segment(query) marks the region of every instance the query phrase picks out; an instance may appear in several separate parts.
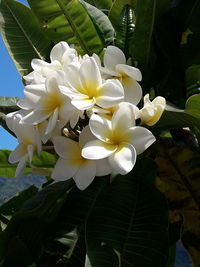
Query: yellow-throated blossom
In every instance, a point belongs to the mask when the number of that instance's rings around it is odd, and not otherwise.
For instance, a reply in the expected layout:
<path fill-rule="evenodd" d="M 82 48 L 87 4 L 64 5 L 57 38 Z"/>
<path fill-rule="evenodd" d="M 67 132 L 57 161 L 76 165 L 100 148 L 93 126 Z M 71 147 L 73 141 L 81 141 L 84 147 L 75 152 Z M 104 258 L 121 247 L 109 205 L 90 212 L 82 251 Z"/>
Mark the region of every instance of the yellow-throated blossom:
<path fill-rule="evenodd" d="M 51 177 L 57 181 L 61 181 L 73 178 L 76 184 L 79 189 L 84 190 L 93 180 L 97 176 L 102 176 L 111 173 L 111 168 L 108 163 L 107 159 L 99 160 L 97 161 L 83 158 L 81 154 L 82 147 L 89 141 L 95 139 L 95 138 L 91 133 L 87 125 L 82 131 L 79 137 L 79 142 L 70 139 L 63 136 L 59 136 L 54 138 L 54 142 L 55 150 L 60 157 L 57 162 L 54 169 Z"/>
<path fill-rule="evenodd" d="M 18 112 L 9 113 L 6 118 L 6 122 L 8 127 L 16 136 L 19 142 L 18 146 L 11 152 L 8 159 L 10 163 L 17 163 L 18 161 L 18 164 L 15 175 L 17 176 L 21 176 L 26 165 L 27 160 L 32 161 L 33 155 L 35 151 L 39 155 L 41 151 L 41 142 L 39 134 L 35 126 L 21 123 L 20 122 L 23 116 L 24 111 L 16 111 Z"/>
<path fill-rule="evenodd" d="M 151 132 L 147 129 L 143 127 L 135 126 L 135 118 L 134 109 L 129 105 L 120 108 L 113 114 L 112 121 L 106 119 L 97 115 L 93 114 L 90 119 L 89 124 L 90 129 L 97 139 L 86 143 L 82 150 L 82 156 L 88 159 L 98 160 L 99 159 L 107 158 L 111 166 L 114 171 L 123 175 L 131 171 L 134 166 L 136 160 L 136 156 L 141 153 L 145 151 L 155 140 L 155 138 Z"/>
<path fill-rule="evenodd" d="M 164 110 L 166 105 L 166 99 L 160 96 L 157 97 L 151 102 L 149 98 L 149 94 L 146 94 L 144 97 L 144 105 L 142 109 L 140 110 L 140 114 L 142 123 L 147 124 L 145 125 L 151 126 L 155 124 L 160 118 Z"/>
<path fill-rule="evenodd" d="M 140 101 L 142 97 L 142 91 L 141 87 L 137 81 L 141 81 L 142 77 L 141 73 L 139 69 L 126 64 L 126 58 L 124 54 L 118 47 L 112 46 L 108 46 L 105 50 L 104 58 L 103 59 L 104 67 L 100 67 L 100 61 L 97 55 L 93 55 L 96 60 L 103 74 L 105 74 L 112 77 L 117 77 L 115 78 L 119 79 L 123 86 L 124 90 L 124 101 L 129 102 L 135 105 L 137 105 Z"/>
<path fill-rule="evenodd" d="M 31 84 L 26 86 L 24 92 L 25 98 L 20 100 L 18 103 L 18 106 L 25 110 L 31 110 L 22 120 L 26 123 L 31 124 L 38 124 L 48 119 L 48 121 L 45 133 L 48 134 L 53 131 L 58 120 L 60 127 L 63 127 L 69 120 L 73 128 L 75 126 L 78 120 L 82 113 L 71 104 L 71 99 L 67 96 L 63 94 L 59 88 L 60 85 L 65 84 L 65 73 L 61 71 L 57 71 L 52 74 L 46 79 L 45 84 Z"/>
<path fill-rule="evenodd" d="M 50 54 L 50 58 L 51 62 L 49 63 L 43 60 L 39 59 L 33 59 L 31 62 L 31 66 L 33 70 L 32 72 L 22 78 L 26 79 L 25 80 L 27 84 L 39 84 L 45 82 L 45 79 L 53 72 L 57 70 L 61 70 L 64 68 L 73 61 L 76 56 L 77 58 L 77 53 L 75 49 L 70 47 L 67 43 L 62 41 L 55 45 L 52 49 Z"/>
<path fill-rule="evenodd" d="M 68 86 L 60 86 L 62 93 L 70 97 L 71 98 L 71 102 L 77 109 L 82 110 L 86 110 L 94 106 L 95 104 L 103 108 L 109 108 L 119 103 L 123 100 L 124 96 L 124 90 L 119 81 L 114 79 L 110 79 L 103 82 L 100 71 L 95 61 L 92 57 L 88 57 L 81 63 L 80 67 L 75 64 L 70 64 L 66 70 L 66 74 L 68 83 Z"/>

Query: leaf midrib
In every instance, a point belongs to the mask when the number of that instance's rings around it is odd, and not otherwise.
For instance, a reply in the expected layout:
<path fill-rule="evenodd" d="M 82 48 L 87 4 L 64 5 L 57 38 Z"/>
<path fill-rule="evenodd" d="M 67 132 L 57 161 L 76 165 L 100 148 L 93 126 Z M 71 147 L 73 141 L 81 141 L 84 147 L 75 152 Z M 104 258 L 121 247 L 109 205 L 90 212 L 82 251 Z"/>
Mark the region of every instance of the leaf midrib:
<path fill-rule="evenodd" d="M 37 48 L 36 48 L 31 40 L 27 34 L 25 30 L 21 24 L 19 20 L 12 10 L 9 6 L 9 4 L 4 1 L 4 3 L 8 10 L 12 16 L 14 20 L 15 20 L 21 31 L 24 35 L 27 40 L 35 52 L 38 56 L 39 58 L 43 60 L 44 59 L 41 55 Z"/>

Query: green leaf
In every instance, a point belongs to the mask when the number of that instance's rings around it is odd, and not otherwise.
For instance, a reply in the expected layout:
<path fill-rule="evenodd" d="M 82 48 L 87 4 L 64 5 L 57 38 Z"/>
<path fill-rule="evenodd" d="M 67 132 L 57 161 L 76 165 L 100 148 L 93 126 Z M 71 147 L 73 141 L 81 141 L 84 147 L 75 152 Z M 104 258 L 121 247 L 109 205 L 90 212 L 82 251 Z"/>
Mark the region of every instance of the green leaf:
<path fill-rule="evenodd" d="M 173 223 L 180 219 L 180 215 L 183 216 L 183 231 L 181 234 L 181 238 L 184 245 L 190 254 L 193 260 L 194 266 L 198 266 L 200 258 L 199 244 L 200 240 L 199 228 L 200 222 L 200 168 L 199 170 L 200 162 L 200 157 L 199 152 L 191 150 L 186 146 L 176 144 L 169 138 L 167 139 L 162 139 L 154 145 L 155 150 L 154 153 L 156 156 L 155 160 L 158 167 L 158 174 L 157 185 L 161 192 L 163 192 L 169 201 L 169 206 L 171 209 L 171 213 L 170 217 Z"/>
<path fill-rule="evenodd" d="M 104 189 L 95 206 L 89 218 L 86 228 L 87 254 L 92 266 L 135 266 L 156 267 L 165 266 L 168 256 L 168 235 L 167 231 L 168 221 L 168 215 L 166 201 L 154 186 L 155 168 L 151 161 L 145 158 L 138 161 L 132 172 L 124 176 L 118 175 L 112 183 Z M 118 257 L 118 264 L 116 264 L 116 257 Z M 110 251 L 110 258 L 107 256 Z"/>
<path fill-rule="evenodd" d="M 41 191 L 26 202 L 21 209 L 10 221 L 7 227 L 0 235 L 0 261 L 3 261 L 5 265 L 13 266 L 24 266 L 24 262 L 26 262 L 26 266 L 33 262 L 33 256 L 36 260 L 39 256 L 41 251 L 42 242 L 43 238 L 47 231 L 49 226 L 55 219 L 64 202 L 71 187 L 71 183 L 67 181 L 68 182 L 63 182 L 57 183 L 47 186 Z M 8 255 L 12 255 L 11 259 Z M 26 255 L 23 254 L 26 252 Z"/>
<path fill-rule="evenodd" d="M 185 110 L 178 109 L 171 106 L 167 105 L 166 109 L 163 114 L 161 118 L 156 124 L 153 128 L 160 130 L 166 130 L 182 128 L 186 127 L 190 127 L 191 129 L 195 128 L 200 129 L 200 115 L 199 111 L 200 99 L 200 94 L 199 94 L 191 96 L 188 100 L 187 99 Z"/>
<path fill-rule="evenodd" d="M 142 1 L 137 1 L 136 14 L 136 22 L 134 34 L 130 47 L 130 52 L 132 56 L 132 59 L 138 62 L 138 66 L 144 71 L 147 69 L 150 53 L 152 36 L 153 32 L 156 13 L 156 0 L 140 0 Z"/>
<path fill-rule="evenodd" d="M 31 60 L 34 58 L 45 59 L 49 57 L 49 52 L 51 47 L 51 43 L 45 36 L 43 32 L 40 27 L 37 19 L 30 9 L 22 4 L 13 0 L 2 0 L 0 6 L 0 26 L 3 38 L 4 41 L 10 55 L 15 64 L 17 69 L 21 76 L 25 75 L 31 71 Z"/>
<path fill-rule="evenodd" d="M 111 22 L 115 29 L 116 31 L 119 26 L 119 21 L 120 13 L 121 15 L 123 8 L 124 10 L 124 6 L 128 4 L 129 5 L 134 6 L 135 2 L 134 0 L 114 0 L 109 13 L 109 18 Z"/>
<path fill-rule="evenodd" d="M 85 2 L 87 1 L 80 0 L 80 2 L 86 9 L 94 24 L 98 29 L 99 30 L 102 37 L 103 38 L 106 45 L 113 44 L 115 35 L 115 31 L 109 19 L 108 18 L 102 11 L 95 7 L 87 3 Z"/>
<path fill-rule="evenodd" d="M 90 17 L 85 9 L 78 0 L 69 0 L 65 1 L 59 0 L 43 0 L 39 1 L 35 0 L 28 0 L 29 4 L 31 8 L 35 13 L 38 17 L 47 35 L 52 41 L 56 42 L 62 41 L 66 41 L 70 44 L 73 44 L 81 49 L 82 53 L 88 53 L 90 56 L 93 52 L 98 54 L 103 50 L 104 44 L 101 38 Z"/>
<path fill-rule="evenodd" d="M 108 14 L 109 11 L 112 6 L 113 3 L 112 2 L 114 1 L 110 0 L 100 0 L 102 1 L 96 0 L 88 0 L 84 1 L 96 7 L 105 13 Z"/>
<path fill-rule="evenodd" d="M 81 191 L 75 188 L 70 191 L 66 202 L 63 206 L 56 221 L 52 224 L 46 237 L 44 244 L 45 255 L 48 256 L 50 262 L 52 262 L 55 257 L 64 264 L 71 266 L 75 266 L 80 267 L 84 266 L 85 256 L 86 252 L 85 233 L 85 229 L 87 221 L 95 205 L 97 200 L 102 193 L 109 182 L 108 177 L 97 177 L 94 181 L 85 191 Z"/>
<path fill-rule="evenodd" d="M 200 83 L 200 65 L 191 65 L 186 71 L 186 81 L 187 91 L 187 95 L 189 95 L 189 96 L 194 94 L 199 93 Z"/>
<path fill-rule="evenodd" d="M 130 5 L 125 5 L 122 11 L 118 20 L 118 26 L 116 30 L 116 44 L 125 54 L 128 59 L 129 56 L 129 46 L 132 39 L 135 26 L 135 17 L 133 9 Z"/>

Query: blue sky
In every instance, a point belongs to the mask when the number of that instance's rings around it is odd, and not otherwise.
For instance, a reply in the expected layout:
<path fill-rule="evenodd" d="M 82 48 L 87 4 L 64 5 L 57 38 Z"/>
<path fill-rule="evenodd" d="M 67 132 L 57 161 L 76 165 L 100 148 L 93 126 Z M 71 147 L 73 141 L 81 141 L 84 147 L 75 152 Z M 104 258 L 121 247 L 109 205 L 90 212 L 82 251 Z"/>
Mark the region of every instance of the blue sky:
<path fill-rule="evenodd" d="M 20 77 L 16 69 L 14 64 L 11 59 L 7 51 L 2 39 L 1 34 L 0 35 L 0 81 L 1 87 L 0 92 L 0 96 L 14 96 L 23 97 L 23 90 L 24 86 L 23 85 Z M 8 133 L 0 126 L 0 149 L 4 148 L 11 149 L 11 150 L 15 148 L 17 144 L 17 140 Z M 23 0 L 19 0 L 19 2 L 21 2 L 27 5 L 27 1 Z"/>

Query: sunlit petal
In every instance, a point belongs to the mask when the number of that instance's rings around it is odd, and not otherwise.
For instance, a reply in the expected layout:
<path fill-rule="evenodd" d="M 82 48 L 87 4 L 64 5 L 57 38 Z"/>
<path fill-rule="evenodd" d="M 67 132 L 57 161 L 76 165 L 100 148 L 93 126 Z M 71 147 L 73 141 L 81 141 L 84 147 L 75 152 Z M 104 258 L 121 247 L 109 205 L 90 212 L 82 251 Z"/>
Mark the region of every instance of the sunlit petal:
<path fill-rule="evenodd" d="M 131 171 L 135 164 L 136 160 L 136 153 L 135 148 L 131 145 L 126 143 L 122 143 L 118 148 L 108 159 L 111 166 L 116 172 L 121 174 L 124 175 Z"/>
<path fill-rule="evenodd" d="M 99 140 L 94 140 L 85 144 L 85 145 L 82 150 L 82 156 L 85 158 L 94 160 L 98 159 L 102 159 L 107 157 L 109 156 L 116 151 L 117 147 L 118 146 L 114 145 L 108 144 Z"/>
<path fill-rule="evenodd" d="M 118 64 L 126 64 L 126 59 L 124 54 L 118 47 L 112 46 L 108 46 L 105 52 L 103 62 L 104 60 L 104 65 L 107 69 L 114 70 L 115 70 L 115 66 Z"/>

